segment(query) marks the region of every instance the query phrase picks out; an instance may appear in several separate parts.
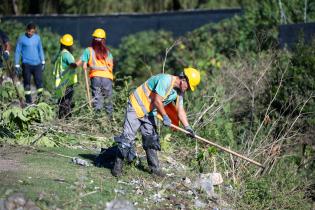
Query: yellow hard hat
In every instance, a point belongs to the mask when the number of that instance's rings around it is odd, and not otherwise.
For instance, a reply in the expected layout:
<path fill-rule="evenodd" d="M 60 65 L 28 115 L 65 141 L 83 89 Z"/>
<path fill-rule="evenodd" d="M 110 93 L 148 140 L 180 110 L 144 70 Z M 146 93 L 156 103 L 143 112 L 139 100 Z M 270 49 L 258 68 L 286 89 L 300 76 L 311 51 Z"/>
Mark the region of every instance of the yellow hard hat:
<path fill-rule="evenodd" d="M 97 29 L 93 32 L 92 36 L 96 38 L 100 38 L 105 39 L 106 37 L 106 33 L 103 29 L 99 28 Z"/>
<path fill-rule="evenodd" d="M 73 44 L 73 39 L 72 35 L 68 34 L 63 35 L 60 39 L 60 43 L 66 46 L 72 46 Z"/>
<path fill-rule="evenodd" d="M 200 82 L 200 72 L 197 70 L 193 68 L 187 67 L 189 68 L 184 68 L 184 75 L 187 77 L 189 85 L 191 90 L 194 91 L 196 87 Z"/>

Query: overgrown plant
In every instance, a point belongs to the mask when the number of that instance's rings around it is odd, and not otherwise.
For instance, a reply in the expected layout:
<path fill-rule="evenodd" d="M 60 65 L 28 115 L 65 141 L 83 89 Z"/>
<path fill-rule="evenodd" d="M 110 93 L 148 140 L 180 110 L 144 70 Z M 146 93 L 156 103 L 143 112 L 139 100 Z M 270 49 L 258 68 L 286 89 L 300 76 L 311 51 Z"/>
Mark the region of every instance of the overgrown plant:
<path fill-rule="evenodd" d="M 21 130 L 25 130 L 28 129 L 31 124 L 36 122 L 37 123 L 42 123 L 51 120 L 54 116 L 53 110 L 52 109 L 48 104 L 44 103 L 40 103 L 36 105 L 29 106 L 23 109 L 19 107 L 13 107 L 6 110 L 1 114 L 1 123 L 6 126 L 13 130 L 17 129 Z"/>

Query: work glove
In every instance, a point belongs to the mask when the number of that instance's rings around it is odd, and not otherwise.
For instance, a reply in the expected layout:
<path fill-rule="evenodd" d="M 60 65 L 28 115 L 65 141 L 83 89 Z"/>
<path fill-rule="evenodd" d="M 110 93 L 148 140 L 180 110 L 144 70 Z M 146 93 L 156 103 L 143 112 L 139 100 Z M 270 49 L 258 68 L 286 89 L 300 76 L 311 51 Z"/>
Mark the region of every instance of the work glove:
<path fill-rule="evenodd" d="M 42 62 L 41 70 L 44 71 L 45 67 L 45 61 Z"/>
<path fill-rule="evenodd" d="M 192 128 L 188 125 L 189 126 L 185 126 L 185 130 L 189 132 L 190 133 L 186 135 L 190 136 L 192 138 L 193 138 L 197 137 L 195 135 L 195 133 Z"/>
<path fill-rule="evenodd" d="M 167 116 L 169 115 L 163 115 L 163 124 L 166 126 L 171 126 L 171 121 L 169 117 Z"/>
<path fill-rule="evenodd" d="M 9 54 L 10 55 L 9 51 L 5 50 L 7 51 L 4 51 L 3 56 L 4 60 L 6 60 L 6 62 L 9 58 Z"/>
<path fill-rule="evenodd" d="M 18 77 L 22 72 L 22 70 L 19 64 L 18 64 L 16 65 L 15 66 L 15 73 Z"/>

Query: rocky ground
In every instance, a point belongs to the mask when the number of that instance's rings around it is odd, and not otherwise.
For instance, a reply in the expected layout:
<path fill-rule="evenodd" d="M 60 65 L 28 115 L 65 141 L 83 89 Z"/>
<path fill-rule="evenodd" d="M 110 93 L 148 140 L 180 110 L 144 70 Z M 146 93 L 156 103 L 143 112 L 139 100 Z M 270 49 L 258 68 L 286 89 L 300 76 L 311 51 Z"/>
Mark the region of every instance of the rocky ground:
<path fill-rule="evenodd" d="M 0 161 L 1 165 L 0 174 L 0 209 L 233 209 L 231 205 L 224 199 L 234 195 L 234 189 L 224 182 L 220 173 L 195 174 L 188 167 L 168 156 L 160 155 L 162 162 L 163 168 L 167 175 L 163 178 L 152 176 L 146 170 L 145 157 L 140 157 L 136 163 L 124 166 L 124 175 L 118 179 L 111 176 L 109 168 L 93 166 L 97 153 L 93 151 L 61 148 L 45 149 L 5 145 L 0 146 Z"/>

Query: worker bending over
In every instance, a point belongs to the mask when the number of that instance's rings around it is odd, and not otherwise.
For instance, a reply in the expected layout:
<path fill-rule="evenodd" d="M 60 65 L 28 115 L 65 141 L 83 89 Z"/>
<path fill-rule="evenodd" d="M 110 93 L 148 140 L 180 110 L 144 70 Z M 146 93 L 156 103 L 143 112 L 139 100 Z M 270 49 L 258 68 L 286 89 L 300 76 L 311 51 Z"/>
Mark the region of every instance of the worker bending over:
<path fill-rule="evenodd" d="M 166 74 L 160 74 L 153 76 L 135 90 L 130 96 L 127 105 L 123 129 L 121 135 L 114 138 L 118 145 L 118 151 L 115 160 L 114 166 L 111 172 L 115 176 L 119 176 L 122 174 L 123 162 L 124 159 L 133 160 L 136 156 L 134 140 L 139 127 L 142 135 L 142 145 L 145 151 L 150 172 L 159 176 L 164 176 L 164 174 L 160 168 L 157 153 L 161 148 L 155 120 L 157 115 L 162 119 L 165 126 L 169 126 L 173 123 L 178 125 L 180 121 L 188 132 L 194 137 L 194 132 L 189 125 L 183 105 L 183 100 L 184 92 L 188 89 L 194 91 L 196 87 L 200 82 L 200 75 L 199 71 L 193 68 L 185 68 L 183 72 L 177 76 Z M 175 107 L 172 102 L 176 103 Z"/>

